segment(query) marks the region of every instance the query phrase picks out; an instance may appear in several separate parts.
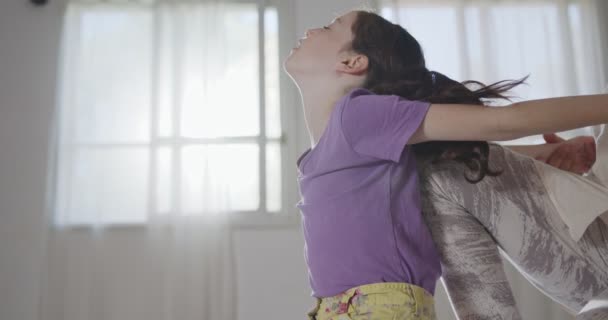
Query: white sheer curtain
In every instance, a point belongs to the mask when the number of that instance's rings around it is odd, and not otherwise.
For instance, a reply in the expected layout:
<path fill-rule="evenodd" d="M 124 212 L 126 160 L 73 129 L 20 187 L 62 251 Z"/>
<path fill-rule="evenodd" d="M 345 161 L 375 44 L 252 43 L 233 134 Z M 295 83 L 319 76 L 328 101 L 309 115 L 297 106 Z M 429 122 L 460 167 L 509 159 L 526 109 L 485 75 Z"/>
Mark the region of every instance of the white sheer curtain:
<path fill-rule="evenodd" d="M 606 53 L 602 53 L 599 19 L 605 19 L 598 7 L 597 0 L 437 0 L 379 0 L 380 13 L 386 18 L 405 27 L 422 45 L 428 68 L 445 74 L 458 81 L 477 80 L 487 84 L 506 79 L 519 79 L 529 74 L 528 85 L 519 85 L 510 94 L 517 101 L 569 95 L 596 94 L 608 91 L 608 84 L 604 66 Z M 505 261 L 505 269 L 510 280 L 523 319 L 573 319 L 570 315 L 539 292 Z M 447 296 L 442 286 L 437 286 L 437 312 L 440 319 L 455 319 Z M 600 125 L 557 133 L 562 137 L 567 138 L 579 135 L 599 134 Z M 545 143 L 541 135 L 499 143 L 506 144 L 534 144 Z M 509 101 L 499 101 L 493 105 L 505 105 Z"/>
<path fill-rule="evenodd" d="M 258 172 L 258 114 L 255 108 L 259 96 L 257 5 L 232 2 L 159 0 L 141 1 L 70 1 L 66 7 L 58 97 L 52 141 L 54 153 L 49 165 L 47 218 L 48 232 L 40 308 L 41 319 L 57 320 L 162 319 L 236 319 L 235 287 L 230 213 L 258 206 L 259 196 L 254 172 Z"/>
<path fill-rule="evenodd" d="M 405 27 L 422 45 L 429 70 L 437 70 L 458 81 L 477 80 L 487 84 L 506 79 L 519 79 L 529 74 L 528 85 L 523 84 L 512 90 L 513 101 L 527 100 L 570 95 L 595 94 L 603 92 L 608 88 L 600 39 L 598 0 L 504 0 L 500 1 L 486 0 L 380 0 L 381 14 L 388 19 Z M 531 144 L 544 143 L 542 136 L 538 135 L 500 143 L 507 144 Z M 589 135 L 599 128 L 590 127 L 558 133 L 564 139 L 582 134 Z M 502 100 L 495 105 L 504 105 L 509 102 Z"/>

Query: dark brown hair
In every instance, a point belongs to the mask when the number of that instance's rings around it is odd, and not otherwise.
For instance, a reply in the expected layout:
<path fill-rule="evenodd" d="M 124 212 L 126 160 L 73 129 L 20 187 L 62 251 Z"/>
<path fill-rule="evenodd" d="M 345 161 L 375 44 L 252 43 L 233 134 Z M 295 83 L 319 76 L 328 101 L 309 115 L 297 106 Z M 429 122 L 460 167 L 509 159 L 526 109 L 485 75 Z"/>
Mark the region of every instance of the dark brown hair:
<path fill-rule="evenodd" d="M 485 105 L 482 99 L 511 99 L 501 94 L 526 81 L 527 76 L 519 80 L 503 80 L 487 86 L 478 81 L 470 80 L 460 83 L 438 72 L 428 70 L 425 65 L 425 61 L 422 49 L 417 40 L 398 24 L 394 24 L 373 12 L 365 11 L 357 11 L 357 17 L 352 26 L 353 40 L 348 49 L 368 57 L 368 71 L 363 87 L 377 94 L 394 94 L 409 100 L 415 100 L 436 103 L 451 103 Z M 503 171 L 493 171 L 488 168 L 489 143 L 485 141 L 431 141 L 412 145 L 412 150 L 419 155 L 430 156 L 432 163 L 445 160 L 461 162 L 477 175 L 475 179 L 469 179 L 465 173 L 465 179 L 472 183 L 477 183 L 487 175 L 494 176 L 500 175 Z M 478 89 L 470 90 L 466 85 L 479 85 Z"/>

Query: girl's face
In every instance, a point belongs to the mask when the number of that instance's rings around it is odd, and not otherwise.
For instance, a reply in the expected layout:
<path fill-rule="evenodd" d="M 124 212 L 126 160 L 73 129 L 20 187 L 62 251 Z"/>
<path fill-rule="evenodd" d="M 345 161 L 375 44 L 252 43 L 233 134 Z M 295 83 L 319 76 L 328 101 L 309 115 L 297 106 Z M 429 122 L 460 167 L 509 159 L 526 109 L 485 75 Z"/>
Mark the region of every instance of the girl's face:
<path fill-rule="evenodd" d="M 339 64 L 344 52 L 343 48 L 349 46 L 353 36 L 351 29 L 352 24 L 354 23 L 357 15 L 356 11 L 351 11 L 335 19 L 328 25 L 322 27 L 306 30 L 304 38 L 300 39 L 298 46 L 292 49 L 289 55 L 284 62 L 284 67 L 288 74 L 296 80 L 301 76 L 328 75 L 335 72 L 336 68 Z"/>

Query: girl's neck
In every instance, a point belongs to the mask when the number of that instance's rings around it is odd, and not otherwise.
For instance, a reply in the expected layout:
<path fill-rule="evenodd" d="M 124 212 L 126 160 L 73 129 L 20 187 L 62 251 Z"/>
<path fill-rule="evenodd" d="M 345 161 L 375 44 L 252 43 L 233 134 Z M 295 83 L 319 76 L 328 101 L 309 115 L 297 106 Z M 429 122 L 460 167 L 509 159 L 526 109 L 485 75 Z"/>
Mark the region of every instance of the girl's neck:
<path fill-rule="evenodd" d="M 316 146 L 328 123 L 332 111 L 339 99 L 345 95 L 349 91 L 342 88 L 337 88 L 329 85 L 325 86 L 316 83 L 308 86 L 304 85 L 299 85 L 306 124 L 310 138 L 312 149 Z"/>

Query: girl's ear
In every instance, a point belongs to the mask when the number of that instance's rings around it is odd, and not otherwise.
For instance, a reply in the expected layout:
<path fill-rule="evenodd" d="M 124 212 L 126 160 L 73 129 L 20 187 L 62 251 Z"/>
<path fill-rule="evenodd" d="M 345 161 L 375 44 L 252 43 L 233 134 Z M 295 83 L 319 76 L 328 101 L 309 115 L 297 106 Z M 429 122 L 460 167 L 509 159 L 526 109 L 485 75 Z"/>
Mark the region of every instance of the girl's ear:
<path fill-rule="evenodd" d="M 350 55 L 341 58 L 336 67 L 337 71 L 355 75 L 362 75 L 367 71 L 368 67 L 368 60 L 367 56 L 360 54 L 356 54 Z"/>

